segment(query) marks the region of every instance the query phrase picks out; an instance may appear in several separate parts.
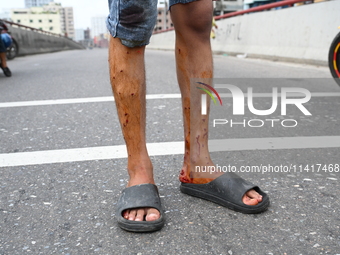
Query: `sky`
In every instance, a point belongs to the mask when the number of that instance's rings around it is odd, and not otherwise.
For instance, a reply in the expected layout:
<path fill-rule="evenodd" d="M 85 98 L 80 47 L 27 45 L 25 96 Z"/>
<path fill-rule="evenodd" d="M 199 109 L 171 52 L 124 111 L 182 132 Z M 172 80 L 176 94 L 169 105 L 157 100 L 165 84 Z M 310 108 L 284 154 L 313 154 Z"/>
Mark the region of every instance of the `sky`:
<path fill-rule="evenodd" d="M 53 2 L 61 3 L 63 7 L 73 7 L 75 25 L 75 29 L 86 29 L 87 27 L 91 27 L 91 18 L 97 16 L 108 16 L 108 1 L 106 0 L 101 1 L 85 0 L 56 0 Z M 2 12 L 1 8 L 2 9 L 21 8 L 25 8 L 25 0 L 0 0 L 0 12 Z"/>

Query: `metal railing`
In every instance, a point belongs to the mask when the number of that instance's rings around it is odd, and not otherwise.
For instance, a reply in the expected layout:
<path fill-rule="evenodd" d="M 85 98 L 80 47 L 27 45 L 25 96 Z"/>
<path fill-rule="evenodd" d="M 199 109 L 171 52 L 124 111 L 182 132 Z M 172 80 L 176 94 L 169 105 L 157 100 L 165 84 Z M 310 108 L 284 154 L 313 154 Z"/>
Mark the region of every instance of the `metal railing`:
<path fill-rule="evenodd" d="M 286 6 L 290 6 L 293 7 L 293 4 L 298 3 L 306 2 L 306 0 L 285 0 L 277 2 L 254 7 L 246 10 L 237 11 L 214 17 L 216 21 L 217 20 L 224 19 L 232 17 L 238 16 L 249 13 L 255 12 L 262 11 L 274 8 Z M 153 32 L 153 34 L 157 34 L 175 30 L 173 29 L 175 28 L 171 28 L 163 30 Z"/>
<path fill-rule="evenodd" d="M 48 35 L 57 37 L 61 37 L 66 38 L 72 40 L 72 39 L 67 37 L 67 36 L 60 34 L 53 33 L 48 31 L 44 31 L 44 30 L 31 27 L 27 26 L 17 23 L 5 20 L 0 19 L 0 21 L 5 22 L 3 23 L 10 24 L 12 26 L 17 27 L 23 29 L 29 30 L 40 33 Z"/>
<path fill-rule="evenodd" d="M 255 12 L 262 11 L 274 8 L 286 6 L 293 7 L 293 4 L 297 3 L 306 2 L 306 0 L 284 0 L 278 2 L 267 4 L 251 8 L 250 9 L 233 12 L 218 16 L 215 17 L 215 20 L 223 19 L 233 17 L 238 16 L 249 13 Z"/>

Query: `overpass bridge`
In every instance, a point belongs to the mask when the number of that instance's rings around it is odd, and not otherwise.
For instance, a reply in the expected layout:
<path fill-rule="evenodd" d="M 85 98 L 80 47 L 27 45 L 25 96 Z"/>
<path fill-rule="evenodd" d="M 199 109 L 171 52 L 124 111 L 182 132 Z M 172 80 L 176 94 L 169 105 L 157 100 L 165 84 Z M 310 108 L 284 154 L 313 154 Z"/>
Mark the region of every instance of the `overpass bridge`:
<path fill-rule="evenodd" d="M 247 57 L 268 59 L 278 61 L 284 61 L 322 65 L 327 65 L 328 52 L 331 43 L 339 31 L 340 19 L 339 11 L 340 9 L 340 1 L 336 0 L 326 1 L 286 8 L 280 8 L 281 6 L 299 4 L 307 1 L 299 0 L 288 0 L 253 8 L 248 10 L 231 13 L 216 17 L 217 21 L 218 29 L 215 29 L 216 38 L 212 42 L 212 48 L 215 53 L 234 55 L 247 55 Z M 157 49 L 174 50 L 175 35 L 174 31 L 170 29 L 168 31 L 158 32 L 151 38 L 150 48 Z"/>
<path fill-rule="evenodd" d="M 22 56 L 35 54 L 55 52 L 58 51 L 80 49 L 84 49 L 86 48 L 82 45 L 63 35 L 53 33 L 30 27 L 16 23 L 3 20 L 8 26 L 9 31 L 13 37 L 16 41 L 19 47 L 18 56 Z"/>

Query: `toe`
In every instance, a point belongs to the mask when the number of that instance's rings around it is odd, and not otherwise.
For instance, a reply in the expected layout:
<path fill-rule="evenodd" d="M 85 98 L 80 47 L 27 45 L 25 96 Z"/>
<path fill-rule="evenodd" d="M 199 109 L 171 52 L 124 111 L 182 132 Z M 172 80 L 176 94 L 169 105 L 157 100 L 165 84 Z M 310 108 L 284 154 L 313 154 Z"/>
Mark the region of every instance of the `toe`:
<path fill-rule="evenodd" d="M 244 195 L 243 199 L 242 199 L 244 204 L 253 206 L 258 204 L 258 200 L 253 198 L 248 197 L 250 196 Z"/>
<path fill-rule="evenodd" d="M 154 208 L 150 208 L 147 210 L 146 221 L 152 221 L 156 220 L 160 218 L 160 214 L 158 210 Z"/>
<path fill-rule="evenodd" d="M 128 220 L 130 220 L 134 221 L 136 217 L 137 213 L 137 210 L 136 209 L 132 209 L 132 211 L 131 209 L 128 216 Z"/>
<path fill-rule="evenodd" d="M 251 198 L 257 200 L 259 202 L 263 201 L 262 200 L 262 196 L 254 190 L 249 190 L 251 191 L 248 191 L 246 195 Z"/>
<path fill-rule="evenodd" d="M 130 218 L 129 217 L 130 210 L 125 210 L 123 213 L 123 217 L 126 219 Z"/>
<path fill-rule="evenodd" d="M 249 205 L 256 205 L 262 201 L 262 196 L 254 190 L 251 190 L 249 191 L 244 195 L 242 200 L 244 204 Z"/>
<path fill-rule="evenodd" d="M 144 221 L 144 220 L 148 221 L 152 221 L 156 220 L 160 218 L 160 214 L 158 210 L 154 208 L 143 208 L 139 209 L 125 210 L 123 213 L 123 217 L 128 220 L 135 221 Z"/>
<path fill-rule="evenodd" d="M 145 213 L 145 209 L 138 209 L 136 214 L 135 221 L 143 221 L 144 219 Z"/>

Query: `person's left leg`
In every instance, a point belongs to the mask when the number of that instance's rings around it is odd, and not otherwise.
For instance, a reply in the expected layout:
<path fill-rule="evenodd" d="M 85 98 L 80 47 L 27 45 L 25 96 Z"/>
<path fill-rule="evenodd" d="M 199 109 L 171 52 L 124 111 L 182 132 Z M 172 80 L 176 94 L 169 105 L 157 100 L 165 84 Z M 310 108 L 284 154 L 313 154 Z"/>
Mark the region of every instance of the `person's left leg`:
<path fill-rule="evenodd" d="M 209 178 L 198 173 L 193 177 L 195 166 L 213 166 L 208 147 L 208 123 L 209 113 L 202 119 L 200 107 L 191 108 L 190 105 L 200 105 L 201 92 L 197 89 L 192 91 L 190 89 L 192 78 L 201 78 L 209 82 L 213 76 L 212 52 L 210 42 L 210 33 L 212 26 L 212 18 L 213 8 L 211 0 L 200 0 L 186 4 L 176 4 L 171 7 L 171 15 L 174 25 L 176 33 L 176 45 L 175 49 L 177 69 L 177 75 L 182 97 L 182 104 L 184 120 L 185 149 L 184 162 L 179 178 L 182 183 L 193 183 L 200 184 L 207 183 L 219 177 L 222 173 L 216 173 L 209 175 Z M 255 205 L 262 201 L 262 196 L 254 190 L 249 190 L 243 197 L 243 202 L 248 205 Z"/>
<path fill-rule="evenodd" d="M 6 52 L 1 52 L 0 54 L 1 66 L 3 67 L 7 67 Z"/>

